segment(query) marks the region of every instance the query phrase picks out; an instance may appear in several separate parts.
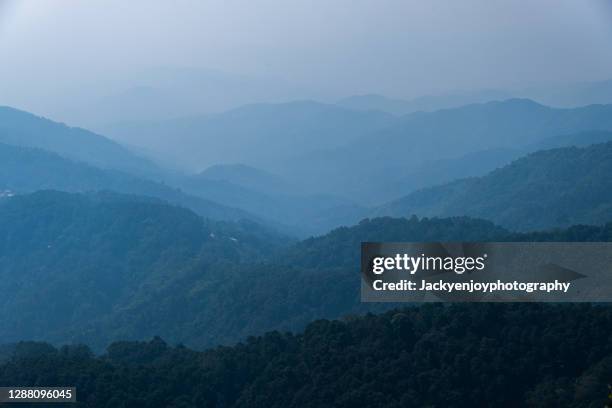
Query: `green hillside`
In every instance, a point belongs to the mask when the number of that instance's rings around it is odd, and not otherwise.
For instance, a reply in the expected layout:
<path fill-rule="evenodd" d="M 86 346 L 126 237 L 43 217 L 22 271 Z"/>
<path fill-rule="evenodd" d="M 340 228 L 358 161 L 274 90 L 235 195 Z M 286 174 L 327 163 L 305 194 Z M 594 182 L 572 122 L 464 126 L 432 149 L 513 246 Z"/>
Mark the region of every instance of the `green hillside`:
<path fill-rule="evenodd" d="M 83 195 L 44 191 L 0 201 L 0 291 L 4 294 L 0 300 L 0 337 L 6 341 L 25 339 L 47 339 L 64 342 L 84 338 L 96 344 L 120 333 L 100 333 L 95 330 L 101 320 L 143 298 L 154 299 L 176 284 L 197 280 L 208 274 L 222 274 L 224 262 L 236 265 L 244 261 L 255 262 L 287 241 L 284 237 L 271 233 L 251 222 L 227 223 L 207 221 L 188 210 L 153 199 L 105 193 Z M 137 322 L 141 326 L 152 320 L 170 322 L 176 317 L 152 309 Z M 192 286 L 184 286 L 184 291 L 192 290 Z"/>
<path fill-rule="evenodd" d="M 416 241 L 593 240 L 606 241 L 612 239 L 612 224 L 602 227 L 585 227 L 526 236 L 513 234 L 486 221 L 463 218 L 435 219 L 399 219 L 385 218 L 366 220 L 350 228 L 339 228 L 326 235 L 296 243 L 251 223 L 222 223 L 204 220 L 190 211 L 155 200 L 109 193 L 82 195 L 47 191 L 0 200 L 0 292 L 9 294 L 0 300 L 0 337 L 7 341 L 30 339 L 62 343 L 82 342 L 99 350 L 116 340 L 139 340 L 157 335 L 198 348 L 232 343 L 248 336 L 271 330 L 300 330 L 313 320 L 389 309 L 393 305 L 360 303 L 359 250 L 361 241 Z"/>
<path fill-rule="evenodd" d="M 488 219 L 511 230 L 532 230 L 567 226 L 575 224 L 600 224 L 612 221 L 612 143 L 604 143 L 583 148 L 571 147 L 536 152 L 494 171 L 483 177 L 459 180 L 445 185 L 421 190 L 379 208 L 374 212 L 379 215 L 406 216 L 414 214 L 421 216 L 452 216 L 463 215 Z"/>

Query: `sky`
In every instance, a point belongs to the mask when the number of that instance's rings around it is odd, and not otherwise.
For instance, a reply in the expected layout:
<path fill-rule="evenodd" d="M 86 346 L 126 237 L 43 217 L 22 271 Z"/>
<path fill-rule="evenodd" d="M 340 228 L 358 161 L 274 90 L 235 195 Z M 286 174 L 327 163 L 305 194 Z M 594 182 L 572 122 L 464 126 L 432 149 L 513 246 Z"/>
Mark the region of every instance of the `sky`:
<path fill-rule="evenodd" d="M 509 89 L 547 82 L 559 83 L 608 79 L 612 77 L 612 2 L 608 0 L 544 0 L 522 1 L 486 0 L 290 0 L 171 0 L 0 0 L 0 103 L 56 116 L 83 103 L 123 92 L 137 86 L 172 87 L 171 75 L 180 76 L 181 69 L 197 70 L 229 80 L 258 82 L 259 87 L 244 100 L 307 98 L 333 99 L 355 94 L 380 93 L 395 97 L 410 98 L 426 94 L 469 89 Z M 239 103 L 240 97 L 233 94 L 224 104 Z"/>

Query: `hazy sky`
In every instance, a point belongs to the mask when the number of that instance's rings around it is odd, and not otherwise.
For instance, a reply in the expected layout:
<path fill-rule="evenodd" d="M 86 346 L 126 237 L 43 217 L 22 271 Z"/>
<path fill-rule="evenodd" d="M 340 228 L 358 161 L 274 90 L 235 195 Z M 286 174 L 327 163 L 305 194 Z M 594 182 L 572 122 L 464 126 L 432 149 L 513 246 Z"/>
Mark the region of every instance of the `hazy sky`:
<path fill-rule="evenodd" d="M 543 0 L 521 1 L 471 0 L 402 0 L 218 0 L 0 0 L 0 103 L 44 109 L 57 100 L 79 94 L 102 96 L 123 86 L 138 85 L 138 74 L 153 67 L 198 67 L 283 81 L 318 95 L 330 97 L 373 92 L 405 97 L 456 89 L 520 87 L 541 81 L 574 81 L 612 78 L 612 6 L 609 0 Z"/>

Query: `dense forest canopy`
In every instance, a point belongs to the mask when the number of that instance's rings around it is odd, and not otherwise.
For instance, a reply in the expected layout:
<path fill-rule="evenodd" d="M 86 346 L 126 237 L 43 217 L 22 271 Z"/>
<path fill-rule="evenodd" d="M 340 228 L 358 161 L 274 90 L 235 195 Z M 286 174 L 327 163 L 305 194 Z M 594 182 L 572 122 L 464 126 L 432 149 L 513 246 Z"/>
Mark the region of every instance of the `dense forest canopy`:
<path fill-rule="evenodd" d="M 5 342 L 27 338 L 66 341 L 85 339 L 95 343 L 107 337 L 99 334 L 97 325 L 113 312 L 148 299 L 156 299 L 175 285 L 193 280 L 194 270 L 200 277 L 223 272 L 223 263 L 238 265 L 243 262 L 256 263 L 268 254 L 292 241 L 251 222 L 230 223 L 206 220 L 186 209 L 167 204 L 157 199 L 106 192 L 82 195 L 51 191 L 42 191 L 28 195 L 20 195 L 0 201 L 0 290 L 4 294 L 0 299 L 2 324 L 0 334 Z M 159 316 L 154 309 L 150 309 L 138 319 L 141 325 L 154 316 L 156 320 L 171 321 L 172 316 Z M 194 290 L 190 285 L 185 291 Z"/>
<path fill-rule="evenodd" d="M 438 304 L 392 310 L 383 314 L 349 318 L 339 321 L 320 320 L 309 324 L 302 333 L 271 332 L 259 337 L 252 337 L 232 347 L 221 347 L 198 353 L 182 346 L 170 346 L 159 337 L 147 342 L 120 342 L 110 345 L 104 354 L 96 358 L 86 346 L 67 346 L 57 349 L 46 344 L 26 342 L 4 348 L 0 365 L 0 382 L 4 385 L 38 385 L 77 386 L 78 406 L 118 407 L 255 407 L 268 408 L 443 407 L 493 406 L 502 407 L 602 407 L 607 399 L 607 385 L 612 377 L 612 312 L 608 306 L 584 305 L 488 304 L 442 305 Z"/>

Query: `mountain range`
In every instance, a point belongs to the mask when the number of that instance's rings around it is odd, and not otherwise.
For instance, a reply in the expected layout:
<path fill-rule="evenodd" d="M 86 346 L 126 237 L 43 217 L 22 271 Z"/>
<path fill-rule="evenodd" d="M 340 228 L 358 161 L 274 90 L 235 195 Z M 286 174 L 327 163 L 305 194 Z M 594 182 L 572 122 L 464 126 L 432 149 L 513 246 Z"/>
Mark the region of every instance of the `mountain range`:
<path fill-rule="evenodd" d="M 0 190 L 8 190 L 16 194 L 30 193 L 40 190 L 52 189 L 70 192 L 88 192 L 108 190 L 128 194 L 136 194 L 154 197 L 189 208 L 205 217 L 218 220 L 231 220 L 248 219 L 257 220 L 256 216 L 232 207 L 228 207 L 206 199 L 184 193 L 178 189 L 164 184 L 115 170 L 103 169 L 81 162 L 68 159 L 57 154 L 40 149 L 22 147 L 0 143 Z"/>
<path fill-rule="evenodd" d="M 608 105 L 594 105 L 571 109 L 555 109 L 525 99 L 511 99 L 504 101 L 481 103 L 430 112 L 419 112 L 398 117 L 375 110 L 361 111 L 311 102 L 299 102 L 284 104 L 252 105 L 217 115 L 148 123 L 120 124 L 107 128 L 108 134 L 124 142 L 144 146 L 145 140 L 156 159 L 199 170 L 214 165 L 247 165 L 269 173 L 279 175 L 294 188 L 305 194 L 328 194 L 346 199 L 361 205 L 378 205 L 426 186 L 460 177 L 481 175 L 533 149 L 547 138 L 590 131 L 612 131 L 612 107 Z M 472 162 L 471 170 L 458 174 L 444 170 L 445 163 L 467 157 L 463 162 Z M 480 152 L 498 152 L 489 154 L 486 160 L 471 160 L 469 156 Z M 416 178 L 425 182 L 411 182 Z M 427 176 L 428 169 L 434 176 Z"/>
<path fill-rule="evenodd" d="M 290 183 L 272 174 L 242 165 L 212 167 L 198 175 L 189 176 L 162 168 L 105 137 L 80 129 L 74 128 L 20 111 L 6 108 L 0 111 L 0 115 L 5 121 L 0 124 L 0 155 L 2 162 L 0 169 L 0 188 L 19 194 L 45 189 L 52 189 L 71 192 L 84 192 L 105 190 L 156 197 L 191 209 L 205 217 L 217 220 L 230 220 L 249 219 L 292 234 L 302 236 L 326 231 L 336 226 L 338 217 L 344 217 L 345 212 L 362 214 L 364 209 L 348 201 L 327 195 L 303 195 L 290 188 Z"/>
<path fill-rule="evenodd" d="M 360 303 L 359 254 L 360 243 L 366 241 L 604 241 L 612 240 L 612 224 L 595 227 L 577 227 L 550 232 L 515 234 L 490 222 L 462 217 L 441 219 L 389 218 L 367 219 L 352 227 L 342 227 L 322 236 L 297 242 L 250 222 L 220 222 L 204 220 L 191 211 L 150 198 L 106 193 L 78 194 L 45 191 L 0 199 L 0 291 L 7 294 L 0 302 L 0 335 L 7 343 L 25 338 L 60 343 L 82 342 L 100 350 L 116 339 L 137 340 L 157 335 L 198 348 L 235 342 L 245 337 L 271 330 L 301 330 L 311 320 L 387 310 L 392 304 Z"/>
<path fill-rule="evenodd" d="M 596 130 L 612 130 L 612 105 L 596 105 L 573 109 L 554 109 L 526 100 L 510 100 L 502 102 L 493 102 L 428 113 L 417 113 L 400 118 L 396 123 L 386 129 L 374 132 L 338 149 L 312 153 L 288 161 L 276 170 L 311 187 L 316 186 L 327 191 L 335 191 L 362 203 L 379 204 L 398 197 L 394 187 L 413 172 L 435 166 L 441 160 L 455 159 L 472 153 L 495 149 L 519 149 L 539 142 L 551 136 Z"/>
<path fill-rule="evenodd" d="M 0 355 L 1 385 L 72 384 L 79 388 L 79 404 L 86 406 L 215 406 L 236 407 L 475 406 L 489 400 L 500 406 L 601 406 L 612 370 L 612 350 L 609 343 L 610 308 L 605 305 L 407 305 L 360 302 L 360 248 L 362 242 L 610 242 L 612 231 L 612 105 L 595 105 L 572 109 L 553 109 L 528 100 L 515 99 L 405 115 L 309 102 L 251 105 L 222 114 L 117 126 L 127 140 L 157 142 L 153 155 L 137 146 L 128 148 L 101 135 L 7 108 L 0 109 L 0 289 Z M 171 161 L 184 154 L 189 160 L 174 167 L 193 168 L 192 172 L 172 170 L 146 156 Z"/>
<path fill-rule="evenodd" d="M 140 175 L 159 175 L 160 169 L 152 162 L 140 156 L 136 155 L 121 145 L 107 138 L 84 129 L 72 127 L 8 107 L 0 107 L 0 143 L 18 146 L 43 149 L 77 161 L 86 162 L 102 168 L 120 170 Z"/>
<path fill-rule="evenodd" d="M 424 199 L 401 197 L 421 189 L 443 184 L 462 177 L 480 177 L 534 151 L 565 146 L 582 146 L 612 140 L 612 131 L 580 129 L 609 128 L 608 106 L 592 106 L 576 109 L 553 109 L 525 100 L 509 100 L 396 118 L 386 114 L 354 111 L 308 102 L 290 104 L 250 106 L 228 113 L 206 125 L 211 129 L 228 126 L 232 133 L 226 136 L 248 138 L 251 125 L 258 129 L 248 149 L 237 143 L 236 149 L 246 155 L 257 150 L 256 144 L 283 139 L 283 129 L 299 126 L 305 153 L 316 145 L 326 144 L 329 148 L 289 158 L 293 139 L 287 140 L 282 153 L 271 153 L 261 168 L 238 163 L 211 166 L 198 174 L 190 175 L 162 168 L 104 137 L 11 109 L 2 110 L 7 120 L 2 126 L 5 144 L 0 144 L 0 153 L 5 159 L 0 174 L 0 188 L 23 193 L 47 188 L 75 192 L 106 190 L 152 196 L 192 209 L 202 216 L 219 220 L 250 219 L 289 234 L 302 237 L 320 234 L 340 225 L 350 225 L 371 214 L 409 215 L 413 212 L 420 215 L 472 215 L 491 219 L 490 213 L 469 208 L 458 210 L 442 209 Z M 545 228 L 570 225 L 573 218 L 558 214 L 554 219 L 543 217 L 534 228 Z M 529 208 L 516 209 L 519 214 L 514 217 L 499 217 L 494 220 L 511 229 L 532 228 L 524 222 L 513 224 Z M 368 146 L 374 140 L 395 148 L 381 151 L 379 159 L 372 157 L 380 147 Z M 600 216 L 592 215 L 575 221 L 606 221 L 605 210 Z M 476 195 L 463 192 L 468 189 L 461 180 L 452 188 L 475 199 Z M 309 138 L 309 129 L 319 129 L 314 132 L 333 140 L 322 143 L 319 137 Z M 94 157 L 88 153 L 100 145 L 107 147 Z M 75 137 L 85 147 L 77 149 L 71 142 Z M 342 128 L 342 137 L 335 138 L 335 128 Z M 217 147 L 221 148 L 227 138 L 221 138 Z M 371 133 L 368 127 L 385 128 Z M 360 128 L 361 137 L 353 134 L 355 128 Z M 448 140 L 450 147 L 443 147 L 442 140 Z M 447 205 L 463 209 L 452 203 L 450 196 Z M 360 137 L 360 142 L 344 143 Z M 284 117 L 281 122 L 274 121 L 277 116 Z M 590 206 L 600 205 L 595 199 Z M 401 159 L 409 152 L 409 160 Z M 517 184 L 529 180 L 523 177 Z"/>
<path fill-rule="evenodd" d="M 335 148 L 355 139 L 373 130 L 383 128 L 395 120 L 392 115 L 380 112 L 360 112 L 333 105 L 307 101 L 297 101 L 288 103 L 248 105 L 214 115 L 197 116 L 160 121 L 118 123 L 101 129 L 104 133 L 124 143 L 137 146 L 145 146 L 156 158 L 183 168 L 200 171 L 213 165 L 240 163 L 266 169 L 266 163 L 285 157 L 294 156 L 296 152 Z"/>
<path fill-rule="evenodd" d="M 422 96 L 411 100 L 391 98 L 381 95 L 374 94 L 356 95 L 341 99 L 336 104 L 351 109 L 367 111 L 379 111 L 391 113 L 399 116 L 417 112 L 429 112 L 444 109 L 455 108 L 470 104 L 511 99 L 512 95 L 508 92 L 496 90 L 483 90 L 470 92 L 465 91 L 461 92 L 454 92 L 443 94 Z"/>
<path fill-rule="evenodd" d="M 570 147 L 539 151 L 517 160 L 482 177 L 463 179 L 439 186 L 420 190 L 379 208 L 375 213 L 382 215 L 407 216 L 413 214 L 421 216 L 441 216 L 464 215 L 488 219 L 508 228 L 519 230 L 530 230 L 554 227 L 562 227 L 574 224 L 602 224 L 612 219 L 612 180 L 609 176 L 612 172 L 612 141 L 581 148 Z"/>
<path fill-rule="evenodd" d="M 588 105 L 597 104 L 612 104 L 612 79 L 605 79 L 597 81 L 584 81 L 572 83 L 565 83 L 561 85 L 557 83 L 542 84 L 515 91 L 515 95 L 520 95 L 524 97 L 533 99 L 539 102 L 550 106 L 571 108 Z"/>

